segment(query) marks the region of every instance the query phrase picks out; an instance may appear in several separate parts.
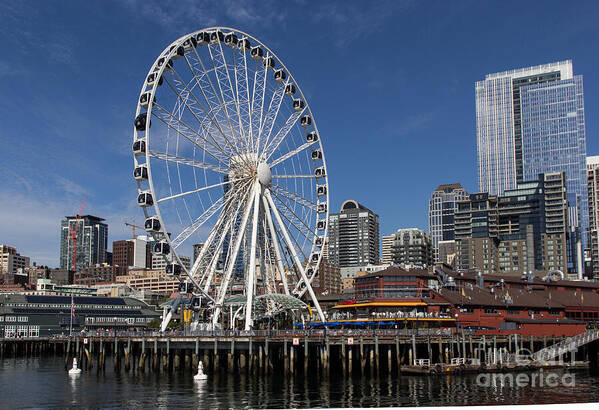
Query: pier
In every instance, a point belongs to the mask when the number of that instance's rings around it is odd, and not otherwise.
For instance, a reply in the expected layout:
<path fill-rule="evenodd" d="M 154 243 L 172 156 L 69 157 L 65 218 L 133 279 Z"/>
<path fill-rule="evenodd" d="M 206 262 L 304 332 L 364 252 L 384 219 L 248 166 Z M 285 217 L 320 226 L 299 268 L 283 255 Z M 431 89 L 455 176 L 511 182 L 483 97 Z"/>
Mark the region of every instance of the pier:
<path fill-rule="evenodd" d="M 292 375 L 296 373 L 325 375 L 370 375 L 384 372 L 414 374 L 436 374 L 462 372 L 508 371 L 546 366 L 555 367 L 599 367 L 599 341 L 595 340 L 578 347 L 576 352 L 562 352 L 558 360 L 539 362 L 526 361 L 524 351 L 532 358 L 531 354 L 554 345 L 563 345 L 568 338 L 556 337 L 523 337 L 518 335 L 482 336 L 457 333 L 451 334 L 421 331 L 411 333 L 391 330 L 365 331 L 273 331 L 242 332 L 199 332 L 192 335 L 162 334 L 158 332 L 121 332 L 114 334 L 99 332 L 82 335 L 47 338 L 0 339 L 0 357 L 29 357 L 43 355 L 58 355 L 64 357 L 65 367 L 76 357 L 82 369 L 101 371 L 105 368 L 108 358 L 115 371 L 164 373 L 189 370 L 195 372 L 201 360 L 207 373 L 241 371 Z"/>

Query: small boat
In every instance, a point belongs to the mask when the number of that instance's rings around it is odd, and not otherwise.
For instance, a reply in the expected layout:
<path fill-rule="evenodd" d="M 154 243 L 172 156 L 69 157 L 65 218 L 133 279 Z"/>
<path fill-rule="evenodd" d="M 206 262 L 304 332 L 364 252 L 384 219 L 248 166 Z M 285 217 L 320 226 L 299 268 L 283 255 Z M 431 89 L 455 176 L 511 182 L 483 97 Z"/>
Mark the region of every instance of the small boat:
<path fill-rule="evenodd" d="M 75 358 L 73 358 L 73 363 L 72 368 L 68 371 L 69 375 L 74 375 L 79 374 L 81 373 L 81 369 L 77 367 L 77 359 Z"/>
<path fill-rule="evenodd" d="M 198 364 L 198 371 L 196 375 L 194 375 L 194 380 L 205 380 L 207 379 L 207 375 L 204 373 L 203 368 L 203 363 L 200 361 Z"/>

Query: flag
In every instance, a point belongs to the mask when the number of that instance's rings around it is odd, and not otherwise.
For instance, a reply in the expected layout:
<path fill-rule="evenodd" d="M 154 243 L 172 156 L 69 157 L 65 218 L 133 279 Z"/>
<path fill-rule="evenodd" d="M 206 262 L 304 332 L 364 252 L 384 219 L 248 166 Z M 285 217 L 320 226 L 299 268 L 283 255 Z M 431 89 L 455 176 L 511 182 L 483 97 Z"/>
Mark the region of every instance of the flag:
<path fill-rule="evenodd" d="M 310 316 L 312 316 L 312 311 L 310 305 L 307 306 Z"/>
<path fill-rule="evenodd" d="M 467 296 L 466 295 L 465 292 L 465 288 L 464 290 L 463 286 L 461 292 L 463 297 Z"/>

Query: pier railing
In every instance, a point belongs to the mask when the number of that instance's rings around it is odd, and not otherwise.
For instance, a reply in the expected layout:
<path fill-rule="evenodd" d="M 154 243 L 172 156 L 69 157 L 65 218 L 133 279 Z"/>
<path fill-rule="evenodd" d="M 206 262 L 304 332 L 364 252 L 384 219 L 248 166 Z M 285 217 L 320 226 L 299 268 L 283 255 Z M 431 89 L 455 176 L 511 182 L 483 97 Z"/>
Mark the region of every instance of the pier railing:
<path fill-rule="evenodd" d="M 338 330 L 318 329 L 296 330 L 263 329 L 247 331 L 243 330 L 175 330 L 162 332 L 158 331 L 104 331 L 96 330 L 79 332 L 71 336 L 78 337 L 225 337 L 229 338 L 236 337 L 264 337 L 276 339 L 276 338 L 313 337 L 321 338 L 330 337 L 393 337 L 400 336 L 404 337 L 419 336 L 450 336 L 456 333 L 453 329 L 349 329 Z M 69 338 L 69 335 L 55 335 L 54 338 Z"/>

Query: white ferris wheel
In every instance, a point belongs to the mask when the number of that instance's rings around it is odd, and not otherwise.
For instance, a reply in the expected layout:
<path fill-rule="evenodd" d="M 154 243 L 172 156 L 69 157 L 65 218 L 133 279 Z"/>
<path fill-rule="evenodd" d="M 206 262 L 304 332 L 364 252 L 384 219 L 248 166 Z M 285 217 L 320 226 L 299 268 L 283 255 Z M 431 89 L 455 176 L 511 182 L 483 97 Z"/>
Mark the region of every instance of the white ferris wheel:
<path fill-rule="evenodd" d="M 306 306 L 302 299 L 314 306 L 320 319 L 324 317 L 311 285 L 320 263 L 328 227 L 329 193 L 325 157 L 316 123 L 305 96 L 290 72 L 272 51 L 255 38 L 238 30 L 222 27 L 212 27 L 185 35 L 166 47 L 151 67 L 142 87 L 135 116 L 133 148 L 138 195 L 137 201 L 145 213 L 145 228 L 154 238 L 153 252 L 166 258 L 166 271 L 180 280 L 182 290 L 199 296 L 208 313 L 209 324 L 214 328 L 229 314 L 227 303 L 236 297 L 235 317 L 249 330 L 259 318 L 295 306 Z M 191 254 L 192 244 L 203 244 L 192 265 L 187 267 L 180 256 Z"/>

